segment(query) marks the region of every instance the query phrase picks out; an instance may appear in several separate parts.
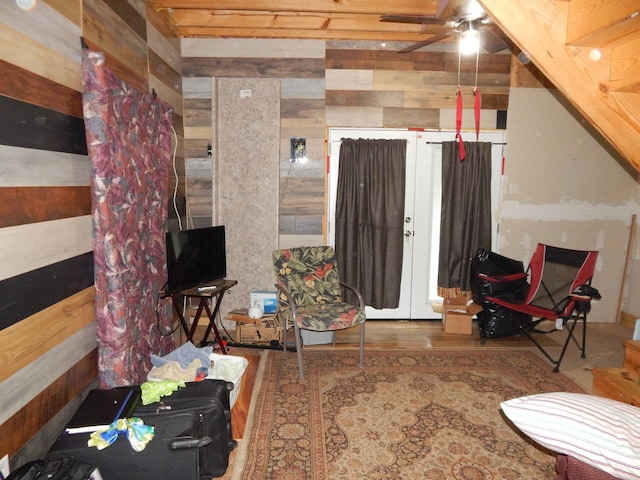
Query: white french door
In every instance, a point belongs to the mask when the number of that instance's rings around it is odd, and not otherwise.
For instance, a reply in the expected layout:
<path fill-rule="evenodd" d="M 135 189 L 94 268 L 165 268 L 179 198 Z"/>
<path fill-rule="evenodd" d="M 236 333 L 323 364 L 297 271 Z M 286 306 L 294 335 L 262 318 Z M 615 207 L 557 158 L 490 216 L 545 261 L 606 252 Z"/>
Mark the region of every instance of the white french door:
<path fill-rule="evenodd" d="M 441 300 L 437 295 L 437 281 L 440 223 L 442 141 L 451 141 L 454 137 L 454 132 L 436 132 L 395 129 L 367 129 L 329 128 L 329 154 L 327 228 L 327 240 L 330 245 L 335 245 L 335 214 L 340 145 L 343 138 L 392 139 L 407 139 L 405 199 L 405 231 L 399 307 L 394 309 L 375 309 L 367 307 L 367 317 L 374 319 L 422 319 L 439 318 L 440 314 L 434 312 L 430 302 Z M 492 152 L 492 238 L 497 240 L 497 222 L 499 206 L 504 136 L 503 132 L 481 132 L 480 141 L 491 141 L 494 145 Z M 490 247 L 495 250 L 495 244 Z"/>

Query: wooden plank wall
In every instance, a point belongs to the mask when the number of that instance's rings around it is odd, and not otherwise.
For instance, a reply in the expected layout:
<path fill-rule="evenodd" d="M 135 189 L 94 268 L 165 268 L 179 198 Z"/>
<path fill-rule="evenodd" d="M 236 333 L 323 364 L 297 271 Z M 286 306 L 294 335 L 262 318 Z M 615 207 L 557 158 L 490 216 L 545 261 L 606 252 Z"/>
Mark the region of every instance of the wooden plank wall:
<path fill-rule="evenodd" d="M 384 48 L 373 42 L 353 42 L 302 40 L 182 39 L 184 85 L 200 86 L 197 99 L 185 101 L 185 116 L 194 122 L 193 129 L 187 133 L 185 150 L 197 154 L 204 151 L 207 140 L 214 141 L 214 132 L 205 132 L 207 100 L 215 101 L 210 93 L 212 78 L 235 77 L 276 78 L 281 82 L 280 176 L 279 187 L 279 228 L 281 244 L 304 244 L 310 241 L 322 241 L 325 213 L 326 128 L 335 126 L 352 127 L 381 127 L 455 129 L 456 86 L 462 84 L 464 104 L 463 129 L 474 130 L 472 86 L 479 86 L 482 102 L 482 128 L 494 129 L 504 121 L 510 86 L 511 54 L 480 55 L 476 77 L 476 57 L 464 58 L 459 66 L 457 53 L 442 51 L 420 51 L 399 55 L 392 44 Z M 207 178 L 215 178 L 214 160 L 193 174 L 202 176 L 195 183 L 201 186 L 199 198 L 214 197 L 213 206 L 222 192 L 208 191 Z M 306 137 L 309 163 L 289 163 L 289 147 L 291 137 Z M 205 203 L 199 203 L 198 214 L 209 221 Z M 205 165 L 206 158 L 200 153 L 198 166 Z"/>
<path fill-rule="evenodd" d="M 90 47 L 106 52 L 107 64 L 128 82 L 145 91 L 153 90 L 174 107 L 174 123 L 179 144 L 183 135 L 181 62 L 179 42 L 142 0 L 47 0 L 36 2 L 32 10 L 23 10 L 10 1 L 0 2 L 0 113 L 0 343 L 0 396 L 2 403 L 0 414 L 0 455 L 9 454 L 13 468 L 27 460 L 43 455 L 88 388 L 95 385 L 97 374 L 97 351 L 95 328 L 90 186 L 90 163 L 88 159 L 82 115 L 81 80 L 81 36 Z"/>

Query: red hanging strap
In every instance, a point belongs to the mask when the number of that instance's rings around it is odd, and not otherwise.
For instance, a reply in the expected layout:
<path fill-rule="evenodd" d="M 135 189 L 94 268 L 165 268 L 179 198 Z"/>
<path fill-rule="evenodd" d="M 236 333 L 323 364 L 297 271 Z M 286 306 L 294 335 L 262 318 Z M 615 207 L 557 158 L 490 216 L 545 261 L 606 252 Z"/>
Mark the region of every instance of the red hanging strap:
<path fill-rule="evenodd" d="M 464 144 L 461 134 L 462 116 L 463 107 L 462 98 L 462 94 L 460 85 L 458 85 L 457 90 L 457 98 L 456 121 L 456 139 L 459 145 L 459 157 L 461 162 L 465 159 L 466 155 Z"/>
<path fill-rule="evenodd" d="M 476 85 L 473 90 L 474 94 L 474 109 L 475 117 L 476 137 L 476 141 L 479 141 L 480 121 L 481 104 L 480 93 Z"/>

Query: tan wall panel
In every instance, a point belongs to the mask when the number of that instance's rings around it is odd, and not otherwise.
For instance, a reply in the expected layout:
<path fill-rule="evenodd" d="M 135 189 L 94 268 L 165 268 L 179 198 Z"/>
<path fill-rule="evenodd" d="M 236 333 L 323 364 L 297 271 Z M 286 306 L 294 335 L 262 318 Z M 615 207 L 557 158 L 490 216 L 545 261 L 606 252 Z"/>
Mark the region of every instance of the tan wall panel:
<path fill-rule="evenodd" d="M 379 127 L 383 126 L 383 109 L 375 107 L 334 107 L 328 106 L 326 109 L 326 121 L 327 127 L 336 127 L 340 126 L 353 127 Z"/>
<path fill-rule="evenodd" d="M 363 70 L 347 69 L 343 70 L 331 69 L 327 69 L 325 73 L 326 90 L 370 90 L 374 88 L 374 70 Z"/>
<path fill-rule="evenodd" d="M 79 65 L 81 61 L 80 37 L 82 33 L 80 27 L 62 15 L 45 3 L 38 3 L 38 8 L 27 11 L 20 8 L 12 1 L 1 1 L 0 6 L 0 17 L 3 23 L 44 45 L 48 48 L 61 54 Z"/>
<path fill-rule="evenodd" d="M 90 47 L 95 48 L 100 51 L 108 52 L 109 56 L 121 63 L 142 78 L 147 78 L 148 74 L 147 55 L 147 46 L 145 40 L 138 35 L 131 27 L 101 0 L 83 0 L 83 35 Z"/>
<path fill-rule="evenodd" d="M 72 154 L 67 153 L 0 145 L 0 156 L 2 160 L 0 164 L 0 187 L 29 186 L 88 186 L 92 164 L 86 155 Z M 48 175 L 41 175 L 45 170 Z"/>
<path fill-rule="evenodd" d="M 35 360 L 40 356 L 95 320 L 94 298 L 95 292 L 94 287 L 90 287 L 20 322 L 0 331 L 0 343 L 4 346 L 0 351 L 0 364 L 5 366 L 0 372 L 0 381 L 6 380 L 8 377 Z"/>
<path fill-rule="evenodd" d="M 82 91 L 81 72 L 81 63 L 76 59 L 70 58 L 4 24 L 0 24 L 0 44 L 4 46 L 0 50 L 1 59 L 39 75 L 78 91 Z"/>
<path fill-rule="evenodd" d="M 401 108 L 385 107 L 383 110 L 383 127 L 432 128 L 438 128 L 440 125 L 440 111 L 437 109 L 411 109 Z"/>
<path fill-rule="evenodd" d="M 45 4 L 46 3 L 59 12 L 76 25 L 81 27 L 81 6 L 82 0 L 44 0 Z"/>
<path fill-rule="evenodd" d="M 67 336 L 60 343 L 45 351 L 41 351 L 39 356 L 12 375 L 0 383 L 0 393 L 3 399 L 3 408 L 0 414 L 0 424 L 7 420 L 27 404 L 41 392 L 89 353 L 97 348 L 96 331 L 95 321 L 80 327 L 75 332 L 69 331 Z M 89 310 L 87 306 L 83 315 L 89 317 Z"/>
<path fill-rule="evenodd" d="M 66 405 L 88 385 L 94 380 L 97 374 L 97 349 L 95 349 L 40 393 L 15 415 L 0 426 L 0 431 L 7 433 L 0 436 L 0 451 L 7 453 L 12 456 L 27 442 L 31 440 L 51 418 Z M 45 443 L 49 446 L 51 442 L 57 435 L 57 431 L 50 431 L 50 440 Z M 46 453 L 46 447 L 44 451 L 39 451 L 38 458 Z M 32 460 L 34 457 L 23 460 Z"/>
<path fill-rule="evenodd" d="M 0 263 L 2 267 L 0 274 L 0 280 L 8 278 L 63 260 L 88 252 L 93 251 L 92 226 L 92 218 L 90 214 L 84 216 L 9 227 L 0 229 Z M 16 255 L 15 245 L 20 245 L 20 255 Z"/>

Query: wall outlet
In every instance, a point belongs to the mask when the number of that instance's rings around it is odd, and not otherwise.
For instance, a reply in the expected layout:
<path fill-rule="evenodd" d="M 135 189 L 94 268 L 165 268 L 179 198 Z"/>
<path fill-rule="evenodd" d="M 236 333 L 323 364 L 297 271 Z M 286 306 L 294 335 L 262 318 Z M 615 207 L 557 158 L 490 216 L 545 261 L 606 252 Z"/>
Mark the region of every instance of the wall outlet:
<path fill-rule="evenodd" d="M 0 473 L 3 479 L 9 476 L 10 472 L 9 459 L 8 454 L 5 454 L 0 461 Z"/>

